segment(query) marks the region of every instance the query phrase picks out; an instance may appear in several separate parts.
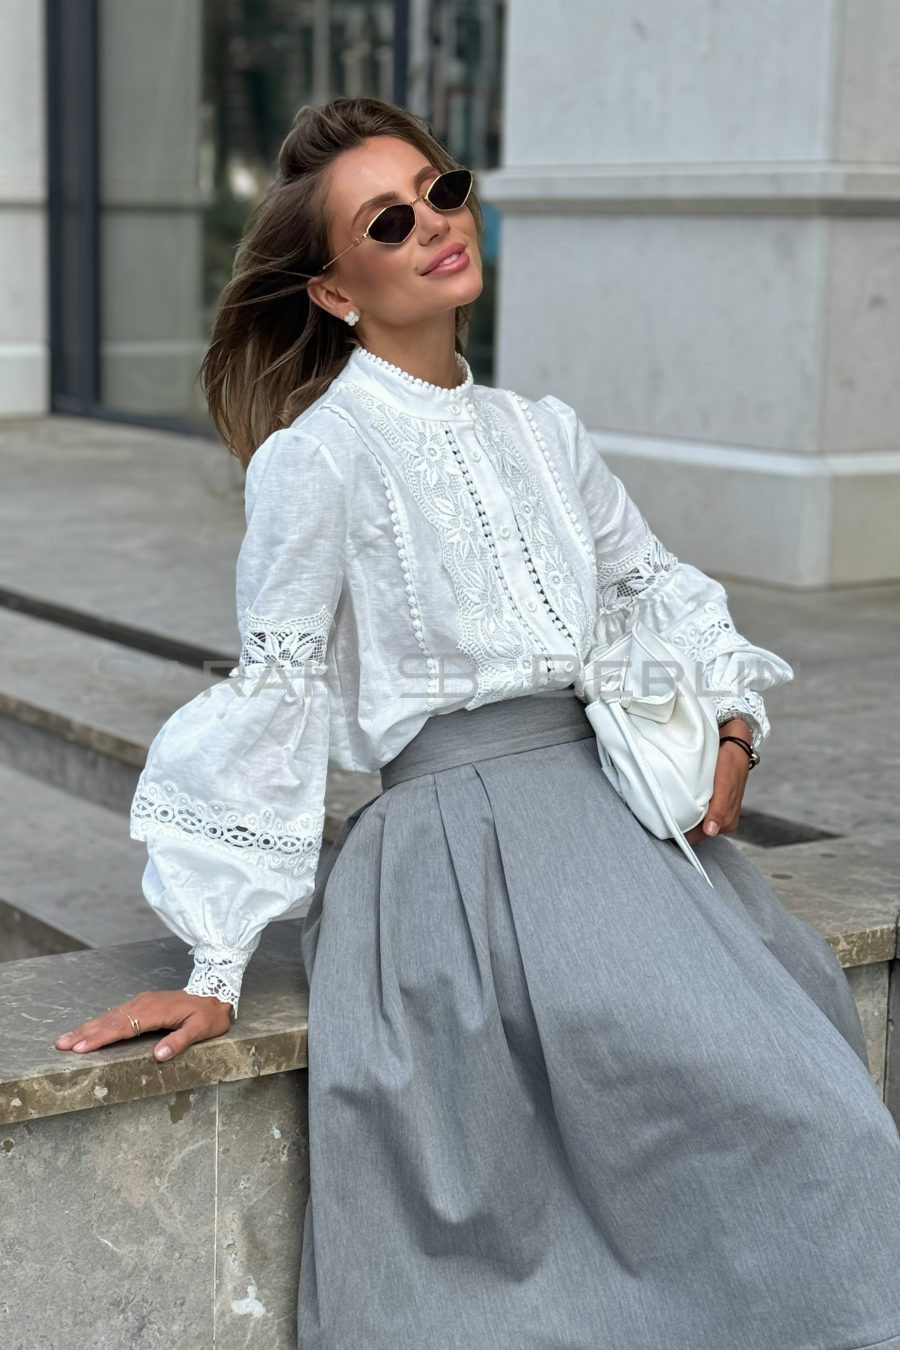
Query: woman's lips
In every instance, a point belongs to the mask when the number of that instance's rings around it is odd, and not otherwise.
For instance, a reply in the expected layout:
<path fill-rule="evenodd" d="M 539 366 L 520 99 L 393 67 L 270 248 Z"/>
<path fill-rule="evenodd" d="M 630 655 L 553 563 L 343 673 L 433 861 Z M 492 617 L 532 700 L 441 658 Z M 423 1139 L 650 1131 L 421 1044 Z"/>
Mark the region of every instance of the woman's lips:
<path fill-rule="evenodd" d="M 469 265 L 469 257 L 466 249 L 464 247 L 453 263 L 439 264 L 424 273 L 425 276 L 434 276 L 444 274 L 453 274 L 463 269 Z"/>

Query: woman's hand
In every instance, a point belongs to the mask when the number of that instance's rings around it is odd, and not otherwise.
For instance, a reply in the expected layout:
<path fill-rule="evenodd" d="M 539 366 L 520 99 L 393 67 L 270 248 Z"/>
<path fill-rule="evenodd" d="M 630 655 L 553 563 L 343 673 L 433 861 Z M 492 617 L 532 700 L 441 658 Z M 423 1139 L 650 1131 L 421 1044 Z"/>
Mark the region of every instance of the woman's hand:
<path fill-rule="evenodd" d="M 750 768 L 749 759 L 743 748 L 731 741 L 725 741 L 719 748 L 714 778 L 713 792 L 705 816 L 699 824 L 685 833 L 685 838 L 691 845 L 707 836 L 735 831 L 739 822 L 740 808 Z M 736 735 L 751 743 L 751 732 L 746 722 L 738 718 L 719 726 L 719 735 Z"/>
<path fill-rule="evenodd" d="M 172 1034 L 165 1037 L 154 1046 L 154 1057 L 161 1060 L 172 1058 L 193 1043 L 225 1034 L 231 1025 L 230 1005 L 214 996 L 192 995 L 182 990 L 143 991 L 132 999 L 105 1012 L 58 1036 L 54 1044 L 57 1049 L 83 1053 L 97 1049 L 103 1046 L 163 1028 L 175 1028 Z M 138 1022 L 139 1031 L 132 1026 L 129 1016 Z"/>

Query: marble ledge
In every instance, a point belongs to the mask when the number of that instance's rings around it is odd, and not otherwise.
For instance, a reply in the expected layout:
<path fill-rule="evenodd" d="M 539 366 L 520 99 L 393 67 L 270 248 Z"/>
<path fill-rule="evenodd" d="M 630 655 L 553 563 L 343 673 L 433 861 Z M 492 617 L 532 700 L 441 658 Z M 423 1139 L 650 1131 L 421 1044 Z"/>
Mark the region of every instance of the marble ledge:
<path fill-rule="evenodd" d="M 178 936 L 0 963 L 0 1125 L 167 1095 L 173 1092 L 306 1068 L 308 987 L 298 946 L 302 919 L 284 919 L 268 924 L 245 975 L 238 1018 L 224 1035 L 196 1043 L 167 1063 L 155 1060 L 152 1047 L 165 1035 L 163 1028 L 84 1053 L 56 1049 L 55 1037 L 148 989 L 181 989 L 193 965 L 187 946 Z"/>
<path fill-rule="evenodd" d="M 894 835 L 873 833 L 851 835 L 755 851 L 753 861 L 787 909 L 824 935 L 844 968 L 893 961 L 900 955 L 900 857 Z"/>
<path fill-rule="evenodd" d="M 192 1045 L 169 1063 L 156 1062 L 151 1051 L 164 1032 L 154 1031 L 83 1054 L 55 1049 L 56 1036 L 147 989 L 182 988 L 193 964 L 187 947 L 177 936 L 0 963 L 0 1125 L 161 1096 L 175 1092 L 303 1069 L 307 1066 L 308 986 L 300 952 L 301 917 L 274 921 L 267 926 L 245 976 L 238 1019 L 224 1035 Z M 852 836 L 770 849 L 752 849 L 752 859 L 788 909 L 823 934 L 845 969 L 896 961 L 900 915 L 900 876 L 893 837 Z"/>

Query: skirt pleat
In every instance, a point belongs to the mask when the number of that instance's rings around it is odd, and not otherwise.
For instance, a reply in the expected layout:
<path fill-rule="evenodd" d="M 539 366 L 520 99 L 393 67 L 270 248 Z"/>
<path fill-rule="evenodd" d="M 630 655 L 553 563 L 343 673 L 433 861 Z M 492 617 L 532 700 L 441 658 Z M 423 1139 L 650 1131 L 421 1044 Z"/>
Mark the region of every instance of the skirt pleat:
<path fill-rule="evenodd" d="M 414 744 L 415 775 L 395 783 L 349 817 L 326 859 L 300 938 L 310 984 L 308 1073 L 310 1188 L 303 1229 L 298 1314 L 301 1350 L 741 1350 L 900 1350 L 900 1137 L 869 1073 L 859 1016 L 845 974 L 825 938 L 787 911 L 752 862 L 725 836 L 697 845 L 712 889 L 671 842 L 656 839 L 637 821 L 603 775 L 592 735 L 508 752 L 496 735 L 513 715 L 505 704 L 477 710 L 444 715 L 437 742 Z M 520 725 L 539 739 L 550 713 L 521 698 Z"/>

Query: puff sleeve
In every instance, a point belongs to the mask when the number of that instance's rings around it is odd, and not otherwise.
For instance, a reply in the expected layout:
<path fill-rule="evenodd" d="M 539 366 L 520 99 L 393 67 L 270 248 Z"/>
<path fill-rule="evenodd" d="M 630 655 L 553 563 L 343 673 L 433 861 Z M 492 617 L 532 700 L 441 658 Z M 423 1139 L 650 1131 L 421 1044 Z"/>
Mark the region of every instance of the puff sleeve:
<path fill-rule="evenodd" d="M 693 565 L 679 560 L 654 533 L 622 483 L 603 460 L 588 431 L 571 407 L 551 395 L 539 401 L 560 419 L 594 538 L 597 572 L 597 598 L 591 645 L 574 686 L 579 697 L 588 700 L 584 667 L 626 631 L 635 617 L 685 653 L 701 676 L 697 683 L 713 697 L 719 725 L 733 717 L 743 717 L 751 728 L 753 747 L 759 749 L 771 731 L 761 691 L 792 680 L 794 671 L 778 654 L 756 645 L 736 630 L 724 586 Z"/>
<path fill-rule="evenodd" d="M 324 793 L 329 751 L 328 661 L 332 658 L 329 638 L 343 581 L 346 504 L 342 471 L 329 449 L 297 427 L 274 431 L 260 446 L 248 466 L 245 490 L 246 529 L 236 565 L 236 598 L 241 647 L 239 663 L 228 676 L 177 710 L 154 736 L 131 806 L 130 836 L 147 843 L 148 857 L 142 881 L 143 894 L 165 924 L 189 944 L 195 963 L 185 990 L 230 1002 L 236 1017 L 243 974 L 268 921 L 298 911 L 313 889 L 324 824 Z"/>

